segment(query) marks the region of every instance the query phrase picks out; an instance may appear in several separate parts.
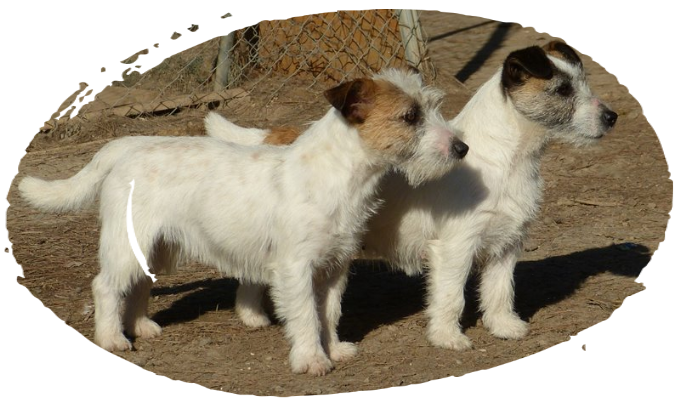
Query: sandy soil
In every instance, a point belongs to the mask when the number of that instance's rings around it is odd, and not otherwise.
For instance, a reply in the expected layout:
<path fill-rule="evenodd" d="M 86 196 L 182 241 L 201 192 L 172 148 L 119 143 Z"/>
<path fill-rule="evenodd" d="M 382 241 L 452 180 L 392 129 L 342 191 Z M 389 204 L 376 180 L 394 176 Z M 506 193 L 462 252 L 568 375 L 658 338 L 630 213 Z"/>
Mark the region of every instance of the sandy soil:
<path fill-rule="evenodd" d="M 263 329 L 245 329 L 233 312 L 236 281 L 223 278 L 215 271 L 198 264 L 186 265 L 178 275 L 161 277 L 152 292 L 151 316 L 165 329 L 160 339 L 134 341 L 135 351 L 115 354 L 159 375 L 233 393 L 264 395 L 325 394 L 401 386 L 490 368 L 542 351 L 607 318 L 626 298 L 645 288 L 634 281 L 664 237 L 673 190 L 661 146 L 636 100 L 602 66 L 583 56 L 592 88 L 620 114 L 615 130 L 596 146 L 581 150 L 565 145 L 550 146 L 542 167 L 546 188 L 543 210 L 533 225 L 524 255 L 516 270 L 518 313 L 532 325 L 528 337 L 518 341 L 498 340 L 482 328 L 475 306 L 473 281 L 464 320 L 465 331 L 476 347 L 463 353 L 431 347 L 425 339 L 426 318 L 423 312 L 424 280 L 396 273 L 377 263 L 356 263 L 351 276 L 340 327 L 340 338 L 358 343 L 360 354 L 353 361 L 337 364 L 335 371 L 321 378 L 292 374 L 287 365 L 288 347 L 279 324 Z M 8 229 L 17 261 L 23 266 L 26 278 L 18 281 L 68 324 L 91 340 L 93 332 L 93 307 L 89 285 L 97 272 L 98 225 L 95 207 L 73 214 L 43 214 L 28 207 L 17 195 L 16 180 L 9 193 Z M 518 25 L 453 14 L 426 12 L 420 17 L 429 39 L 430 54 L 437 71 L 436 83 L 449 91 L 444 111 L 452 118 L 474 91 L 498 68 L 510 50 L 543 43 L 553 37 Z M 129 134 L 202 135 L 202 120 L 206 110 L 186 110 L 175 115 L 134 119 L 115 117 L 69 123 L 53 131 L 37 134 L 21 164 L 18 179 L 27 174 L 50 178 L 66 178 L 80 169 L 107 140 Z M 267 107 L 262 107 L 268 89 L 278 86 L 275 78 L 262 82 L 249 98 L 231 107 L 225 115 L 241 124 L 263 126 L 304 122 L 319 116 L 326 107 L 318 102 L 316 90 L 304 90 L 291 83 Z"/>

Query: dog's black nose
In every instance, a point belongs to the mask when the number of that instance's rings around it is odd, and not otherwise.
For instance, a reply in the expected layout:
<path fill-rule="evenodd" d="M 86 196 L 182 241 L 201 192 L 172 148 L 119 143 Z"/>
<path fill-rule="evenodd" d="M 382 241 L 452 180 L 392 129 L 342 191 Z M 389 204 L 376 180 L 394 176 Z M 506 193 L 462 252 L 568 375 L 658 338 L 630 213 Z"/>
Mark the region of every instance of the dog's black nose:
<path fill-rule="evenodd" d="M 453 140 L 451 144 L 451 150 L 456 152 L 459 158 L 464 158 L 467 153 L 469 149 L 468 145 L 459 140 Z"/>
<path fill-rule="evenodd" d="M 608 127 L 612 127 L 614 126 L 616 122 L 618 117 L 617 113 L 610 110 L 608 110 L 604 112 L 602 117 L 604 122 Z"/>

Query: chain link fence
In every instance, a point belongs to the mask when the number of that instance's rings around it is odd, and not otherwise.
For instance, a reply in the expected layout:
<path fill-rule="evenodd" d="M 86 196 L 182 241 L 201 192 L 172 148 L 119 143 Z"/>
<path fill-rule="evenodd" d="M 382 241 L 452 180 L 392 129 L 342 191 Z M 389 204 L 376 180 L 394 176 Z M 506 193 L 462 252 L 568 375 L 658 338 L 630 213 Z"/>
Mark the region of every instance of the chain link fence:
<path fill-rule="evenodd" d="M 5 111 L 7 136 L 9 140 L 27 131 L 46 131 L 65 121 L 89 119 L 105 113 L 132 116 L 162 112 L 209 103 L 220 103 L 244 94 L 265 80 L 276 85 L 271 87 L 272 97 L 292 79 L 303 79 L 310 88 L 319 83 L 334 83 L 378 71 L 383 67 L 409 64 L 417 67 L 427 75 L 432 70 L 427 64 L 426 51 L 415 5 L 336 5 L 332 6 L 300 5 L 79 5 L 63 4 L 55 6 L 13 5 L 11 1 L 5 5 Z"/>

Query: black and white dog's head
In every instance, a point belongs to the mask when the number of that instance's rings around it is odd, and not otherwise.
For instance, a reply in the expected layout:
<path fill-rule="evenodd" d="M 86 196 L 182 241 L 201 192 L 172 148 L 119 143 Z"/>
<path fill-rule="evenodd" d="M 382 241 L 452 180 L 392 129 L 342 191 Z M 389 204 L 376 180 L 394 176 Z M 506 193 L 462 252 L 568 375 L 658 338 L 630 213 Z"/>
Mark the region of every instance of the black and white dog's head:
<path fill-rule="evenodd" d="M 527 118 L 546 127 L 551 136 L 577 144 L 585 144 L 600 138 L 612 128 L 616 122 L 618 115 L 596 96 L 592 92 L 587 81 L 582 62 L 574 50 L 563 42 L 553 41 L 543 47 L 533 46 L 513 52 L 508 56 L 504 63 L 501 76 L 501 84 L 504 94 L 512 100 L 517 110 Z"/>

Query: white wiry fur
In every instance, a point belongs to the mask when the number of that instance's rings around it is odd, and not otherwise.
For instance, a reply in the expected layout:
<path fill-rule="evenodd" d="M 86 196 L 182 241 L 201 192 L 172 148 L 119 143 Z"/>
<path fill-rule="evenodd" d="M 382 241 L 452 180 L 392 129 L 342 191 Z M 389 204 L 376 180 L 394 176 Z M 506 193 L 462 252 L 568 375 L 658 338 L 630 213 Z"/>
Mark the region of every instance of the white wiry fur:
<path fill-rule="evenodd" d="M 270 285 L 277 314 L 284 322 L 286 335 L 291 343 L 290 362 L 293 371 L 322 375 L 332 369 L 332 361 L 351 357 L 356 352 L 354 344 L 339 341 L 336 330 L 340 314 L 340 299 L 346 283 L 347 264 L 356 251 L 366 220 L 378 203 L 374 193 L 382 176 L 391 169 L 406 163 L 424 147 L 414 139 L 424 136 L 438 145 L 456 140 L 444 121 L 407 126 L 412 141 L 407 144 L 412 150 L 403 157 L 369 148 L 366 140 L 374 136 L 362 133 L 349 123 L 339 109 L 331 108 L 324 117 L 310 126 L 293 145 L 287 147 L 243 146 L 212 138 L 144 136 L 123 138 L 106 144 L 79 173 L 67 180 L 47 181 L 26 177 L 18 186 L 22 195 L 31 205 L 47 211 L 76 210 L 101 191 L 101 232 L 99 254 L 101 271 L 92 284 L 95 303 L 95 343 L 108 350 L 131 350 L 131 344 L 122 331 L 134 337 L 152 337 L 161 334 L 161 328 L 147 316 L 147 305 L 151 283 L 135 259 L 126 230 L 126 210 L 131 180 L 135 181 L 132 215 L 136 238 L 153 271 L 173 270 L 178 257 L 199 260 L 247 284 Z M 428 149 L 442 168 L 432 166 L 430 172 L 433 177 L 448 171 L 458 161 L 451 153 Z M 120 302 L 124 297 L 126 305 L 122 311 Z"/>
<path fill-rule="evenodd" d="M 412 188 L 400 174 L 390 174 L 382 181 L 380 191 L 384 204 L 368 224 L 368 230 L 363 239 L 363 258 L 383 259 L 410 274 L 420 273 L 427 265 L 427 290 L 428 339 L 436 346 L 458 350 L 470 349 L 471 341 L 461 332 L 460 319 L 464 306 L 464 287 L 474 264 L 479 266 L 480 280 L 479 295 L 484 324 L 494 336 L 511 339 L 521 338 L 528 332 L 528 326 L 514 311 L 514 268 L 520 254 L 528 226 L 538 213 L 543 189 L 539 167 L 545 144 L 554 137 L 579 145 L 600 137 L 613 126 L 617 116 L 589 91 L 582 65 L 548 55 L 553 76 L 541 89 L 520 84 L 516 95 L 508 95 L 501 83 L 502 69 L 486 82 L 451 123 L 471 149 L 463 163 L 441 178 Z M 206 127 L 210 136 L 227 140 L 238 140 L 250 144 L 260 144 L 267 135 L 267 130 L 246 129 L 225 123 L 216 115 L 207 115 Z M 261 298 L 264 287 L 239 288 L 237 303 L 248 304 L 248 316 L 241 316 L 247 324 L 267 322 L 266 315 L 255 299 Z M 566 81 L 573 87 L 573 95 L 563 97 L 553 90 Z M 562 111 L 570 113 L 557 118 L 551 116 Z M 525 113 L 518 111 L 517 104 L 522 104 Z"/>
<path fill-rule="evenodd" d="M 209 112 L 204 120 L 204 125 L 207 135 L 216 138 L 246 146 L 253 145 L 260 145 L 268 134 L 270 133 L 270 129 L 249 128 L 245 128 L 237 125 L 231 122 L 216 112 Z"/>

